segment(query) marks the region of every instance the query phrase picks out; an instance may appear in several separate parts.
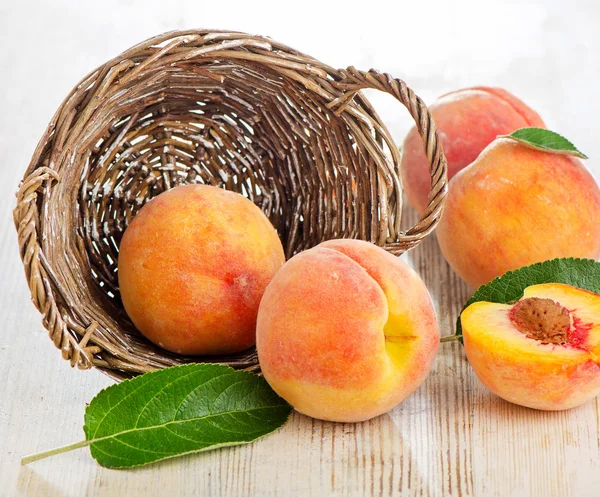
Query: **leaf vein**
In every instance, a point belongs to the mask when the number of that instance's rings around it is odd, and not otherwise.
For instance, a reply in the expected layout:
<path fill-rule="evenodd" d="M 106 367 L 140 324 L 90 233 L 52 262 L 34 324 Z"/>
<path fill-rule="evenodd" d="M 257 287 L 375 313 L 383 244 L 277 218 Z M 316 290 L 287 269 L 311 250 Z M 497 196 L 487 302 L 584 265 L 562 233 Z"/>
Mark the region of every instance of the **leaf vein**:
<path fill-rule="evenodd" d="M 114 441 L 118 442 L 126 446 L 139 451 L 157 454 L 169 454 L 174 453 L 171 451 L 167 452 L 156 450 L 150 449 L 146 449 L 139 447 L 135 446 L 120 439 L 121 438 L 114 437 Z"/>
<path fill-rule="evenodd" d="M 172 421 L 176 420 L 181 408 L 186 401 L 198 388 L 205 387 L 210 384 L 225 377 L 225 375 L 221 375 L 212 378 L 205 382 L 198 385 L 184 397 L 179 405 L 175 411 Z"/>
<path fill-rule="evenodd" d="M 192 371 L 179 377 L 171 381 L 166 384 L 153 395 L 143 407 L 137 417 L 134 427 L 137 427 L 142 415 L 146 409 L 155 398 L 167 388 L 172 385 L 178 381 L 182 380 L 194 374 L 197 371 Z"/>
<path fill-rule="evenodd" d="M 182 425 L 188 423 L 202 421 L 206 420 L 210 422 L 210 419 L 221 416 L 265 410 L 285 408 L 285 405 L 279 404 L 280 405 L 265 406 L 239 411 L 230 411 L 213 414 L 201 417 L 184 420 L 171 421 L 166 423 L 147 427 L 129 429 L 94 439 L 89 439 L 90 443 L 95 443 L 100 441 L 112 439 L 121 435 L 133 432 L 138 432 L 152 430 L 173 425 Z"/>

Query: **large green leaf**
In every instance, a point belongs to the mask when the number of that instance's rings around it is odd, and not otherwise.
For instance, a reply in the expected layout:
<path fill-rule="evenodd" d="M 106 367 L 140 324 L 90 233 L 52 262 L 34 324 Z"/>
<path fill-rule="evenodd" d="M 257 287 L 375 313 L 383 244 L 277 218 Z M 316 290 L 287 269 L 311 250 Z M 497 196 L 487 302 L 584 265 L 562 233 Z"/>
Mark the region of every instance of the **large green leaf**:
<path fill-rule="evenodd" d="M 190 364 L 148 373 L 109 387 L 98 394 L 86 408 L 84 429 L 86 441 L 25 458 L 21 462 L 26 463 L 72 449 L 89 445 L 93 457 L 103 466 L 111 468 L 127 468 L 155 462 L 164 459 L 200 451 L 250 442 L 270 433 L 285 424 L 292 410 L 291 406 L 275 394 L 263 378 L 250 373 L 215 364 Z"/>
<path fill-rule="evenodd" d="M 544 151 L 558 154 L 575 156 L 586 160 L 588 157 L 577 149 L 569 140 L 557 133 L 543 128 L 528 127 L 516 130 L 511 135 L 502 135 L 502 137 L 515 140 L 527 146 Z"/>
<path fill-rule="evenodd" d="M 507 273 L 478 288 L 471 298 L 466 303 L 463 310 L 473 303 L 478 301 L 511 304 L 520 299 L 523 295 L 525 288 L 532 285 L 552 282 L 568 284 L 600 294 L 600 263 L 589 259 L 559 258 L 527 266 Z M 456 325 L 456 336 L 462 344 L 462 329 L 460 315 Z"/>
<path fill-rule="evenodd" d="M 91 447 L 92 456 L 103 466 L 118 468 L 136 466 L 183 454 L 252 441 L 273 431 L 285 423 L 292 408 L 273 392 L 264 379 L 248 372 L 236 371 L 226 366 L 211 364 L 194 364 L 154 372 L 114 385 L 99 393 L 86 409 L 84 430 Z"/>

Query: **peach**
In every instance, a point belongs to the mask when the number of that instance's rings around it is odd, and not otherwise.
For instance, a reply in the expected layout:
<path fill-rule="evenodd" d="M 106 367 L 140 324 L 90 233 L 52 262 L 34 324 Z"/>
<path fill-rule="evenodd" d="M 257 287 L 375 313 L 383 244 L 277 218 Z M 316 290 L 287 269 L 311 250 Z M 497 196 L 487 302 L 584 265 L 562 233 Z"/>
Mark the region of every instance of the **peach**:
<path fill-rule="evenodd" d="M 499 88 L 475 87 L 455 91 L 442 96 L 429 107 L 440 133 L 440 138 L 448 163 L 448 179 L 475 160 L 482 150 L 499 135 L 509 134 L 522 127 L 546 127 L 538 114 L 509 92 Z M 419 213 L 423 212 L 427 204 L 427 198 L 430 188 L 430 179 L 427 159 L 417 129 L 413 127 L 404 141 L 401 168 L 403 185 L 409 202 Z"/>
<path fill-rule="evenodd" d="M 434 307 L 425 285 L 416 273 L 400 259 L 371 243 L 355 240 L 332 240 L 294 256 L 279 271 L 268 286 L 260 305 L 257 324 L 257 347 L 260 364 L 264 376 L 274 390 L 302 413 L 319 419 L 348 422 L 363 421 L 389 411 L 420 386 L 432 366 L 439 343 L 439 333 Z"/>
<path fill-rule="evenodd" d="M 579 160 L 571 157 L 534 149 L 507 138 L 498 138 L 484 150 L 477 160 L 457 174 L 450 182 L 444 214 L 437 228 L 437 237 L 444 256 L 458 275 L 475 288 L 510 270 L 557 257 L 574 257 L 597 259 L 600 255 L 600 190 L 593 177 Z"/>
<path fill-rule="evenodd" d="M 249 348 L 255 343 L 255 325 L 260 300 L 267 285 L 285 260 L 282 245 L 274 228 L 262 211 L 249 200 L 236 193 L 206 185 L 187 185 L 177 187 L 159 195 L 144 206 L 126 229 L 120 245 L 118 272 L 121 297 L 126 311 L 138 330 L 154 343 L 172 352 L 191 355 L 232 353 Z"/>
<path fill-rule="evenodd" d="M 551 283 L 531 286 L 525 290 L 523 298 L 513 306 L 487 302 L 475 302 L 462 312 L 461 319 L 465 349 L 469 362 L 482 383 L 493 392 L 506 400 L 520 405 L 543 410 L 562 410 L 578 406 L 590 400 L 600 393 L 600 295 L 564 284 Z"/>

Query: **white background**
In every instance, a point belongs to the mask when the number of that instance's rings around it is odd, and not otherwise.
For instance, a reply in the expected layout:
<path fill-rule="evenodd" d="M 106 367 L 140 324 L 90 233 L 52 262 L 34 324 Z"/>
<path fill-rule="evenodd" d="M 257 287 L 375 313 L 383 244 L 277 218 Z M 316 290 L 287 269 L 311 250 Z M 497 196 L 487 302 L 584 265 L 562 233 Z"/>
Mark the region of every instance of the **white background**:
<path fill-rule="evenodd" d="M 136 472 L 110 472 L 97 467 L 85 449 L 20 469 L 18 459 L 21 455 L 80 440 L 84 406 L 110 380 L 96 371 L 72 371 L 49 340 L 30 301 L 19 258 L 11 215 L 15 192 L 39 137 L 58 105 L 77 81 L 98 65 L 141 40 L 164 31 L 194 27 L 240 30 L 272 37 L 337 67 L 377 68 L 405 80 L 427 103 L 449 90 L 480 84 L 507 88 L 539 112 L 550 128 L 563 133 L 591 158 L 588 165 L 597 175 L 600 68 L 600 5 L 596 0 L 478 1 L 318 1 L 128 0 L 64 1 L 0 0 L 0 372 L 0 495 L 115 495 L 122 494 L 173 495 L 211 493 L 274 495 L 326 495 L 375 495 L 392 493 L 397 487 L 427 495 L 557 495 L 595 496 L 600 495 L 597 402 L 571 413 L 536 421 L 528 411 L 514 411 L 490 397 L 475 380 L 459 350 L 442 351 L 430 383 L 455 366 L 457 376 L 446 381 L 471 407 L 461 416 L 453 411 L 465 408 L 442 395 L 431 402 L 432 382 L 391 414 L 390 420 L 400 431 L 413 455 L 412 477 L 406 467 L 406 450 L 376 445 L 363 430 L 384 430 L 385 424 L 348 428 L 364 434 L 344 439 L 345 429 L 310 422 L 299 416 L 267 446 L 276 460 L 254 449 L 236 449 L 220 455 L 197 456 Z M 375 94 L 372 98 L 399 144 L 411 124 L 399 103 Z M 438 309 L 457 309 L 470 291 L 453 277 L 438 255 L 435 261 L 420 262 L 426 268 L 439 263 L 445 283 L 459 290 L 452 303 L 438 302 Z M 345 465 L 344 455 L 355 437 L 359 453 L 385 455 L 359 466 Z M 318 429 L 338 452 L 317 459 L 324 449 L 306 435 Z M 285 465 L 287 457 L 302 462 L 303 451 L 313 451 L 307 463 L 317 478 Z M 436 410 L 446 410 L 449 429 L 435 428 Z M 496 414 L 483 411 L 478 422 L 477 398 L 497 407 Z M 269 477 L 265 465 L 276 464 L 287 483 Z M 434 426 L 415 436 L 404 417 L 416 426 Z M 440 443 L 456 449 L 456 454 L 436 454 Z M 235 472 L 249 471 L 248 485 L 237 482 Z M 460 437 L 474 426 L 473 438 L 464 444 Z M 448 335 L 454 315 L 441 320 Z M 397 472 L 384 477 L 395 456 Z M 381 474 L 366 475 L 369 467 L 381 467 Z M 382 481 L 369 488 L 366 478 Z M 338 463 L 346 473 L 333 473 Z M 507 453 L 489 452 L 503 446 Z"/>

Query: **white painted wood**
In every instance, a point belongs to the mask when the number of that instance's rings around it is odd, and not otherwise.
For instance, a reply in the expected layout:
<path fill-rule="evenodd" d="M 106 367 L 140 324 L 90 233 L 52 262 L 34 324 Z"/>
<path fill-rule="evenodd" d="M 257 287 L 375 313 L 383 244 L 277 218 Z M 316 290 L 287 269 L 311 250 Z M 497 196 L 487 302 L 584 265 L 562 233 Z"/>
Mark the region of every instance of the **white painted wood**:
<path fill-rule="evenodd" d="M 234 496 L 462 496 L 597 497 L 600 493 L 600 425 L 598 400 L 563 414 L 537 412 L 505 403 L 484 389 L 473 374 L 459 345 L 443 344 L 433 370 L 421 389 L 387 415 L 358 425 L 325 423 L 295 414 L 287 427 L 255 444 L 191 456 L 132 471 L 109 471 L 96 465 L 86 448 L 20 468 L 19 459 L 22 455 L 80 440 L 85 403 L 112 381 L 96 371 L 73 371 L 50 342 L 31 303 L 19 258 L 11 217 L 15 189 L 38 139 L 60 101 L 83 74 L 126 47 L 157 32 L 186 27 L 222 27 L 270 35 L 336 66 L 375 67 L 403 78 L 427 101 L 446 91 L 475 84 L 499 85 L 513 91 L 541 113 L 550 127 L 565 134 L 592 158 L 587 164 L 599 176 L 597 135 L 600 100 L 597 92 L 600 7 L 593 1 L 452 1 L 368 3 L 353 7 L 350 2 L 239 2 L 107 0 L 103 2 L 0 1 L 0 303 L 0 496 L 117 496 L 121 495 Z M 458 312 L 471 291 L 452 274 L 432 238 L 407 256 L 424 279 L 436 301 L 443 333 L 450 333 Z M 411 124 L 399 105 L 376 94 L 373 98 L 399 141 Z M 428 35 L 420 31 L 425 24 L 432 27 Z M 415 219 L 408 209 L 406 223 Z"/>

